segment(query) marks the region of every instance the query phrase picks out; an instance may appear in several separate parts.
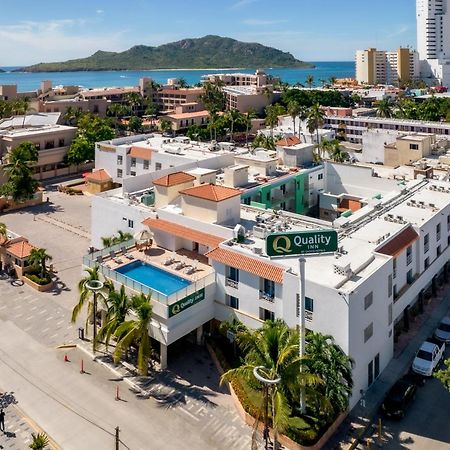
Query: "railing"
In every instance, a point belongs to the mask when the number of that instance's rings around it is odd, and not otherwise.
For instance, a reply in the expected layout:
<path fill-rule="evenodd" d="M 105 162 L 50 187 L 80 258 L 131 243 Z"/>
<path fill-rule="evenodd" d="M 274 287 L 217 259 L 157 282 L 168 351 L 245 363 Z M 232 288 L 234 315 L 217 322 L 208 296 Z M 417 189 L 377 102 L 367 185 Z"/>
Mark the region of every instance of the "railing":
<path fill-rule="evenodd" d="M 235 289 L 238 289 L 239 285 L 239 282 L 230 278 L 226 278 L 225 283 L 225 285 L 231 287 Z"/>
<path fill-rule="evenodd" d="M 412 254 L 408 255 L 407 256 L 407 260 L 406 258 L 407 265 L 410 265 L 412 262 Z"/>
<path fill-rule="evenodd" d="M 261 291 L 259 293 L 259 298 L 266 301 L 273 303 L 274 301 L 274 294 L 271 294 Z"/>
<path fill-rule="evenodd" d="M 424 253 L 427 253 L 429 249 L 429 242 L 425 243 L 424 244 Z"/>
<path fill-rule="evenodd" d="M 305 319 L 308 321 L 312 321 L 313 319 L 313 313 L 310 311 L 305 311 Z"/>

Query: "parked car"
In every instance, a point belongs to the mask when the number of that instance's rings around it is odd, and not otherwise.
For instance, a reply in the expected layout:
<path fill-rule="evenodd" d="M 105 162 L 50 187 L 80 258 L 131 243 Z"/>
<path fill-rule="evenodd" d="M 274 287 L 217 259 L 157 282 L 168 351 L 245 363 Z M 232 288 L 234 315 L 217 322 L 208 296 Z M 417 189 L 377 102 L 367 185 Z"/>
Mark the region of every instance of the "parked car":
<path fill-rule="evenodd" d="M 411 379 L 410 375 L 407 375 L 398 380 L 388 392 L 381 406 L 381 412 L 389 418 L 400 419 L 404 417 L 407 409 L 414 398 L 417 388 L 417 384 Z"/>
<path fill-rule="evenodd" d="M 434 335 L 437 339 L 446 343 L 450 343 L 450 315 L 447 315 L 447 316 L 443 318 L 438 327 L 435 331 Z"/>
<path fill-rule="evenodd" d="M 444 355 L 445 347 L 445 343 L 436 339 L 432 337 L 423 342 L 415 357 L 413 361 L 412 368 L 413 371 L 418 374 L 429 377 L 432 376 L 433 372 L 437 367 L 441 361 Z"/>

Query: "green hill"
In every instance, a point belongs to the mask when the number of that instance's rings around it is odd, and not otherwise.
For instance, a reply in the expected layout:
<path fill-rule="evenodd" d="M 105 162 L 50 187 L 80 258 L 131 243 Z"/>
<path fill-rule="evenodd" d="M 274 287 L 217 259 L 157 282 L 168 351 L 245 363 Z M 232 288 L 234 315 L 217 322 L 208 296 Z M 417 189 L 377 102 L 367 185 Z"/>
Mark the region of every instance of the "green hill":
<path fill-rule="evenodd" d="M 296 59 L 289 53 L 255 43 L 245 43 L 233 39 L 210 35 L 196 39 L 187 39 L 155 47 L 141 45 L 135 46 L 123 52 L 111 52 L 99 51 L 86 58 L 71 60 L 65 62 L 41 63 L 19 69 L 17 71 L 35 72 L 129 70 L 174 69 L 233 68 L 306 67 L 313 67 L 313 65 Z"/>

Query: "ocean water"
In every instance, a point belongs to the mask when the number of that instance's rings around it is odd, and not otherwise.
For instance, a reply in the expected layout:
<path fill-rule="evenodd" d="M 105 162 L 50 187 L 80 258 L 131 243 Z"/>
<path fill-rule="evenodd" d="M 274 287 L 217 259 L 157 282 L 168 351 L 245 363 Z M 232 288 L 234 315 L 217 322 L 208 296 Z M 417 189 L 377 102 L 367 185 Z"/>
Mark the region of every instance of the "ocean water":
<path fill-rule="evenodd" d="M 256 69 L 252 68 L 233 70 L 171 70 L 137 71 L 111 71 L 91 72 L 87 71 L 75 72 L 52 72 L 32 73 L 12 72 L 13 67 L 2 67 L 6 72 L 0 72 L 0 84 L 17 84 L 19 92 L 33 91 L 38 89 L 42 80 L 52 80 L 54 86 L 63 85 L 78 85 L 86 88 L 103 87 L 136 86 L 140 77 L 149 77 L 159 83 L 165 83 L 168 78 L 183 78 L 191 85 L 199 82 L 202 75 L 210 73 L 222 73 L 233 72 L 254 73 Z M 303 83 L 308 75 L 313 75 L 316 85 L 320 85 L 320 80 L 327 80 L 333 76 L 338 78 L 355 77 L 355 64 L 352 60 L 344 62 L 314 62 L 315 68 L 302 69 L 294 68 L 282 68 L 266 69 L 266 73 L 278 76 L 285 82 L 292 84 Z"/>

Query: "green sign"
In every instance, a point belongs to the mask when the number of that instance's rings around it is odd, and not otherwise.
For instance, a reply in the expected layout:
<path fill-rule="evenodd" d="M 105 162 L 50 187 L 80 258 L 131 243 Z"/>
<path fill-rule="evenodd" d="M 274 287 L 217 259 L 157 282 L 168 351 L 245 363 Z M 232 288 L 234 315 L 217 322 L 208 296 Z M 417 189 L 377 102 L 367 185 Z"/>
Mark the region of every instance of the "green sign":
<path fill-rule="evenodd" d="M 169 317 L 172 317 L 201 301 L 205 299 L 205 289 L 203 288 L 169 306 Z"/>
<path fill-rule="evenodd" d="M 266 239 L 266 252 L 268 256 L 290 256 L 306 254 L 316 254 L 332 252 L 336 252 L 338 248 L 338 236 L 336 230 L 317 230 L 315 231 L 305 231 L 278 233 L 268 235 Z"/>

